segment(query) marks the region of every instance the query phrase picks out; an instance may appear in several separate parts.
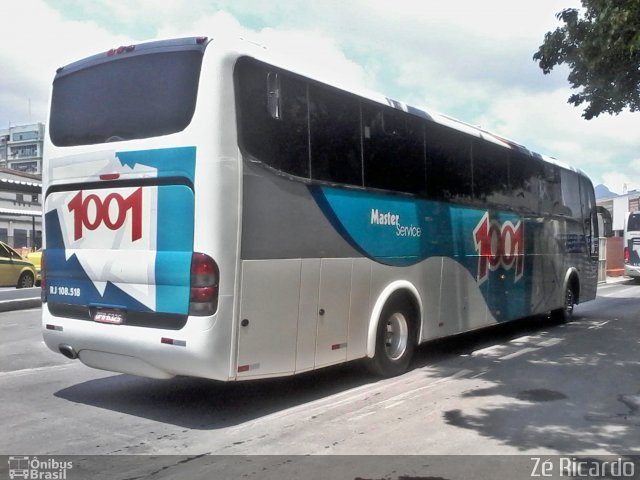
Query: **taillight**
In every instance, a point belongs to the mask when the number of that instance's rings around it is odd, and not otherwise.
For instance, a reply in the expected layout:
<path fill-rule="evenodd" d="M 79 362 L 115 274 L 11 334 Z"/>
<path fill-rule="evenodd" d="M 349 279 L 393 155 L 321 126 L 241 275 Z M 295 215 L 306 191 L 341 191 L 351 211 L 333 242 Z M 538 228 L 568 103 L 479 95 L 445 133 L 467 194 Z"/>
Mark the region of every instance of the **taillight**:
<path fill-rule="evenodd" d="M 630 254 L 629 249 L 628 247 L 624 247 L 624 263 L 629 264 L 630 262 Z"/>
<path fill-rule="evenodd" d="M 193 253 L 192 257 L 189 313 L 190 315 L 205 316 L 211 315 L 216 312 L 218 304 L 219 269 L 215 261 L 207 255 L 202 253 Z"/>
<path fill-rule="evenodd" d="M 40 282 L 41 290 L 41 299 L 44 304 L 47 300 L 47 287 L 46 276 L 45 272 L 46 272 L 45 266 L 46 262 L 46 252 L 43 248 L 41 256 L 41 273 L 40 271 L 41 278 Z"/>

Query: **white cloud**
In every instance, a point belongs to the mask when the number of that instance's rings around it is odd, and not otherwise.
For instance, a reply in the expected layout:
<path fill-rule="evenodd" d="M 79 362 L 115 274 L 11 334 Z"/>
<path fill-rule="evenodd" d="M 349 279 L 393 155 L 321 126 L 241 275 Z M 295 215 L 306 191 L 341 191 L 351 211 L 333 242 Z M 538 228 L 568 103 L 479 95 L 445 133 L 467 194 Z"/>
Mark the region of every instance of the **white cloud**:
<path fill-rule="evenodd" d="M 42 2 L 34 0 L 20 2 L 9 2 L 3 6 L 3 23 L 0 29 L 0 44 L 4 46 L 0 53 L 0 62 L 3 72 L 0 82 L 0 127 L 6 127 L 9 123 L 18 124 L 45 120 L 47 115 L 47 104 L 51 82 L 57 68 L 80 58 L 105 50 L 110 46 L 132 43 L 126 37 L 113 35 L 92 22 L 79 22 L 66 20 L 58 13 Z"/>
<path fill-rule="evenodd" d="M 532 58 L 546 31 L 556 27 L 556 12 L 570 6 L 579 6 L 579 0 L 570 0 L 561 5 L 555 0 L 519 3 L 505 0 L 489 0 L 485 2 L 413 0 L 370 0 L 307 2 L 295 0 L 240 2 L 228 0 L 132 0 L 125 3 L 118 0 L 99 0 L 77 3 L 89 21 L 74 21 L 39 0 L 6 3 L 0 41 L 5 47 L 0 53 L 3 74 L 0 78 L 0 128 L 10 122 L 45 121 L 49 88 L 56 68 L 82 57 L 150 37 L 162 38 L 190 35 L 211 35 L 218 41 L 227 36 L 251 37 L 301 64 L 306 72 L 348 86 L 362 85 L 413 105 L 435 109 L 491 130 L 585 170 L 596 181 L 640 186 L 640 137 L 640 114 L 599 117 L 587 122 L 581 118 L 581 110 L 565 103 L 570 93 L 565 79 L 567 70 L 544 77 Z"/>
<path fill-rule="evenodd" d="M 640 188 L 640 178 L 637 174 L 633 176 L 618 172 L 608 172 L 603 174 L 603 183 L 608 186 L 611 191 L 615 193 L 622 194 L 632 190 Z"/>

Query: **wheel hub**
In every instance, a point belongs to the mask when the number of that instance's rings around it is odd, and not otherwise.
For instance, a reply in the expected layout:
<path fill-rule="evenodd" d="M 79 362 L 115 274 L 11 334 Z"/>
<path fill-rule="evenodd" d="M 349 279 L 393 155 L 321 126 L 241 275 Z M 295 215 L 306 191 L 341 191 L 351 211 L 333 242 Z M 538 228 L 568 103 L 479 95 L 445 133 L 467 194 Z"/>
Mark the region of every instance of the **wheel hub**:
<path fill-rule="evenodd" d="M 408 341 L 408 324 L 405 316 L 401 313 L 395 313 L 389 317 L 386 323 L 385 338 L 385 350 L 388 358 L 395 360 L 401 357 L 406 350 Z"/>

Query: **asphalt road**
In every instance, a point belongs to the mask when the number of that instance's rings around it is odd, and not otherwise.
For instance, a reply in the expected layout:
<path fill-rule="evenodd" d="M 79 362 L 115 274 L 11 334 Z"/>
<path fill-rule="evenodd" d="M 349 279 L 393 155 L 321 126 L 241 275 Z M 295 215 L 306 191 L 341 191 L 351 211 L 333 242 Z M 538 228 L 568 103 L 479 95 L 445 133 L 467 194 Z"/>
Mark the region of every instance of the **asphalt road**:
<path fill-rule="evenodd" d="M 186 377 L 160 381 L 94 370 L 46 349 L 40 335 L 40 309 L 0 313 L 0 426 L 0 455 L 179 455 L 191 459 L 207 455 L 460 455 L 571 455 L 615 455 L 640 454 L 640 415 L 635 401 L 640 393 L 640 286 L 627 282 L 601 287 L 598 300 L 576 307 L 575 321 L 561 326 L 539 317 L 424 345 L 418 351 L 410 371 L 397 378 L 380 380 L 368 374 L 357 362 L 296 377 L 246 383 L 225 384 Z"/>

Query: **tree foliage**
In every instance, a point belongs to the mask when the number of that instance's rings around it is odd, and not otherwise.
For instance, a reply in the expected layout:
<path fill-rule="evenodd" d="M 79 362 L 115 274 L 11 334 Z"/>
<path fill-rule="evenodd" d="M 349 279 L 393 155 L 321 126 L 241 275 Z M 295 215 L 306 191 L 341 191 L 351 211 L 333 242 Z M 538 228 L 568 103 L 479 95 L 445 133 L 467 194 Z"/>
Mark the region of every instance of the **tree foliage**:
<path fill-rule="evenodd" d="M 572 8 L 566 9 L 557 14 L 558 19 L 565 23 L 554 31 L 546 33 L 543 43 L 533 57 L 546 75 L 556 66 L 566 63 L 570 70 L 568 78 L 572 88 L 579 91 L 569 97 L 568 102 L 576 106 L 586 104 L 583 118 L 590 119 L 604 113 L 617 114 L 627 107 L 632 111 L 640 111 L 640 0 L 582 0 L 583 8 L 579 10 Z"/>

